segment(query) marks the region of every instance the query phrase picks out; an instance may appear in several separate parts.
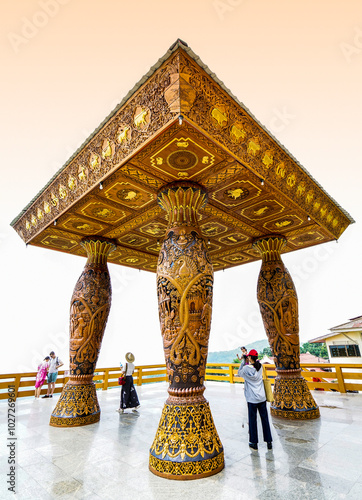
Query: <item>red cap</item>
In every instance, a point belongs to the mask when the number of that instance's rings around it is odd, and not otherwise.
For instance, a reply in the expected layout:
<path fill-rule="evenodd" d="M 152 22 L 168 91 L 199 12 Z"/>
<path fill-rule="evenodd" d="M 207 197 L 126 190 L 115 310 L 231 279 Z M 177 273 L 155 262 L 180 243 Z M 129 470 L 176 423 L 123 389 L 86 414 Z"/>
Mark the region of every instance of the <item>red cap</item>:
<path fill-rule="evenodd" d="M 258 353 L 255 349 L 251 349 L 249 353 L 248 352 L 248 356 L 254 356 L 258 357 Z"/>

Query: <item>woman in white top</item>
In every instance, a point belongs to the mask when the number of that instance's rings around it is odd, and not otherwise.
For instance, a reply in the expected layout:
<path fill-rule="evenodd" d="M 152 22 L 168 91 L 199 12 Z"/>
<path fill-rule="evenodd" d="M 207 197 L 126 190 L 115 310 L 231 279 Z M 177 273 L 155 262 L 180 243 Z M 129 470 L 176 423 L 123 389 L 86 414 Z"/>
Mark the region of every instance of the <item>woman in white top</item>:
<path fill-rule="evenodd" d="M 135 367 L 134 363 L 135 357 L 130 351 L 125 356 L 126 361 L 125 365 L 122 370 L 122 374 L 125 376 L 126 380 L 125 384 L 122 387 L 121 394 L 120 407 L 117 411 L 122 414 L 126 408 L 132 408 L 132 411 L 137 413 L 137 411 L 140 406 L 137 393 L 134 386 L 133 378 L 133 374 Z"/>
<path fill-rule="evenodd" d="M 238 373 L 238 375 L 244 378 L 244 392 L 248 407 L 249 431 L 249 446 L 253 449 L 258 450 L 257 414 L 258 410 L 262 424 L 264 441 L 267 442 L 267 448 L 272 450 L 272 437 L 268 417 L 266 402 L 266 398 L 263 381 L 261 364 L 258 359 L 258 355 L 257 350 L 253 349 L 248 353 L 247 358 L 250 364 L 246 365 L 246 359 L 242 360 Z"/>

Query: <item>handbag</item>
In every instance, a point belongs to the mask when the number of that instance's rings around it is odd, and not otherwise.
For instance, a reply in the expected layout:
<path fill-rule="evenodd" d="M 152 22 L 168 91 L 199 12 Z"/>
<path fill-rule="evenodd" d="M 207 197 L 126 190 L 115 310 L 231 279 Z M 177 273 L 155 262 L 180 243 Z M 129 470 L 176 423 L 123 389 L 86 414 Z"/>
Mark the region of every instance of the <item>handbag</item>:
<path fill-rule="evenodd" d="M 125 385 L 126 381 L 126 376 L 128 365 L 128 363 L 126 363 L 126 369 L 125 367 L 124 375 L 122 375 L 122 376 L 118 378 L 118 384 L 122 386 Z"/>
<path fill-rule="evenodd" d="M 273 393 L 272 389 L 271 382 L 267 377 L 265 368 L 263 366 L 263 381 L 266 398 L 266 401 L 271 403 L 274 399 L 273 397 Z"/>

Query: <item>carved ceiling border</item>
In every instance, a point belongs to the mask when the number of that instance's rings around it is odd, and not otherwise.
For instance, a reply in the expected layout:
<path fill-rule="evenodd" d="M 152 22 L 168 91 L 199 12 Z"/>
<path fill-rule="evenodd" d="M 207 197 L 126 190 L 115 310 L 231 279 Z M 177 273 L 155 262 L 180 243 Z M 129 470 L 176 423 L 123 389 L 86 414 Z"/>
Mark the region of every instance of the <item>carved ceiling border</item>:
<path fill-rule="evenodd" d="M 179 52 L 170 57 L 106 123 L 69 162 L 49 185 L 41 193 L 19 218 L 14 224 L 14 228 L 25 242 L 29 242 L 62 214 L 85 194 L 95 187 L 104 176 L 115 170 L 150 138 L 169 123 L 174 117 L 165 99 L 164 90 L 171 85 L 171 75 L 178 73 L 179 61 Z M 147 176 L 142 180 L 147 182 Z"/>
<path fill-rule="evenodd" d="M 181 111 L 198 126 L 230 151 L 262 179 L 266 180 L 288 197 L 292 202 L 300 207 L 330 233 L 334 238 L 338 238 L 352 221 L 346 215 L 280 145 L 239 105 L 194 61 L 184 51 L 180 52 L 180 74 L 188 74 L 188 81 L 194 90 L 193 101 L 187 103 L 188 110 Z"/>

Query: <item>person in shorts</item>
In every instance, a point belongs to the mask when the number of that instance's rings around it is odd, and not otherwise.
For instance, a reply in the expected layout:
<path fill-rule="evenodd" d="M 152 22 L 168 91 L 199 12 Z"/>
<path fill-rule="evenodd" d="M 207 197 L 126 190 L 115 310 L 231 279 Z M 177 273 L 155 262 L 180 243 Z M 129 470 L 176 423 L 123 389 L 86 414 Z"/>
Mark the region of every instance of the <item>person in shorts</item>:
<path fill-rule="evenodd" d="M 63 366 L 63 362 L 55 355 L 54 351 L 50 351 L 50 358 L 48 374 L 47 380 L 48 386 L 46 395 L 42 396 L 42 398 L 52 398 L 54 393 L 55 385 L 58 373 L 58 369 L 62 366 Z"/>

